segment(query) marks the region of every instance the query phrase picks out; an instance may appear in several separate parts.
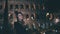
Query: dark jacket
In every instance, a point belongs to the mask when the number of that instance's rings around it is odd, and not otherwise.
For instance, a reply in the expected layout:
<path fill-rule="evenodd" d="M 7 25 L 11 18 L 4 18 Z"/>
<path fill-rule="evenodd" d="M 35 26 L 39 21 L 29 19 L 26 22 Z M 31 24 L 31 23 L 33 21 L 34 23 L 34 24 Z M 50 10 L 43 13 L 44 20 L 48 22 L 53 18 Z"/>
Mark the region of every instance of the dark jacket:
<path fill-rule="evenodd" d="M 19 23 L 23 23 L 21 22 L 15 22 L 14 25 L 15 31 L 16 29 L 16 34 L 24 34 L 25 32 L 23 25 Z"/>

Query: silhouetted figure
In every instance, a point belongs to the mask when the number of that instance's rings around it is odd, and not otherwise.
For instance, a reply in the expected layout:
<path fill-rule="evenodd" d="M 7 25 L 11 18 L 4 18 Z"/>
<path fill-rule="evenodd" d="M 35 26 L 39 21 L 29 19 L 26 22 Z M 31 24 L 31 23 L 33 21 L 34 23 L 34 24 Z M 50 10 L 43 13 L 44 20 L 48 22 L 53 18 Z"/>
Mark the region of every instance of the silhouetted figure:
<path fill-rule="evenodd" d="M 16 34 L 25 34 L 25 30 L 23 26 L 24 22 L 23 20 L 23 16 L 21 12 L 18 13 L 18 11 L 16 15 L 17 19 L 17 22 L 14 23 L 14 27 L 16 31 Z"/>
<path fill-rule="evenodd" d="M 24 34 L 25 32 L 24 31 L 24 27 L 22 26 L 23 25 L 17 22 L 15 22 L 14 25 L 16 30 L 16 34 Z M 22 23 L 22 22 L 21 21 L 21 23 Z"/>

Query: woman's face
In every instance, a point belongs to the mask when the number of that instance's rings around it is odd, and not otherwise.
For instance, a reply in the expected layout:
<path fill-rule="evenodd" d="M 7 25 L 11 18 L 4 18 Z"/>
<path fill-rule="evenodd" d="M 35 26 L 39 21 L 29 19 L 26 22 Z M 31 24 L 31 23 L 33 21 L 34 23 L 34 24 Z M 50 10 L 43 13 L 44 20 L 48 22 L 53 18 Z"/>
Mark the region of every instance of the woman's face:
<path fill-rule="evenodd" d="M 23 15 L 22 14 L 18 14 L 18 18 L 20 22 L 23 18 Z"/>

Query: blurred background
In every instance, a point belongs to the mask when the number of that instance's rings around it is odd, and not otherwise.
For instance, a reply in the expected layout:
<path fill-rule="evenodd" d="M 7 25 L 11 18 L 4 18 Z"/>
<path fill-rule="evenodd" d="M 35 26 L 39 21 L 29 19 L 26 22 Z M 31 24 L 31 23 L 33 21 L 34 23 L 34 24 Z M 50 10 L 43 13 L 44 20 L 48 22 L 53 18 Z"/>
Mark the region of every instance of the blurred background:
<path fill-rule="evenodd" d="M 60 34 L 60 0 L 0 0 L 0 34 Z"/>

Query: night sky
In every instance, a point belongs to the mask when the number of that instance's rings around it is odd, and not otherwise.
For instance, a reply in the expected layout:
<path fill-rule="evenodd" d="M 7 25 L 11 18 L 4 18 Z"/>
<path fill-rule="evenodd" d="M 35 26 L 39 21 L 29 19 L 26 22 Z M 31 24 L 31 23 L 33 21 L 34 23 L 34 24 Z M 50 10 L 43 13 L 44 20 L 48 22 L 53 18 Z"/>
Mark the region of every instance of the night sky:
<path fill-rule="evenodd" d="M 46 8 L 50 9 L 51 10 L 59 10 L 60 8 L 60 0 L 46 0 L 45 4 Z"/>

